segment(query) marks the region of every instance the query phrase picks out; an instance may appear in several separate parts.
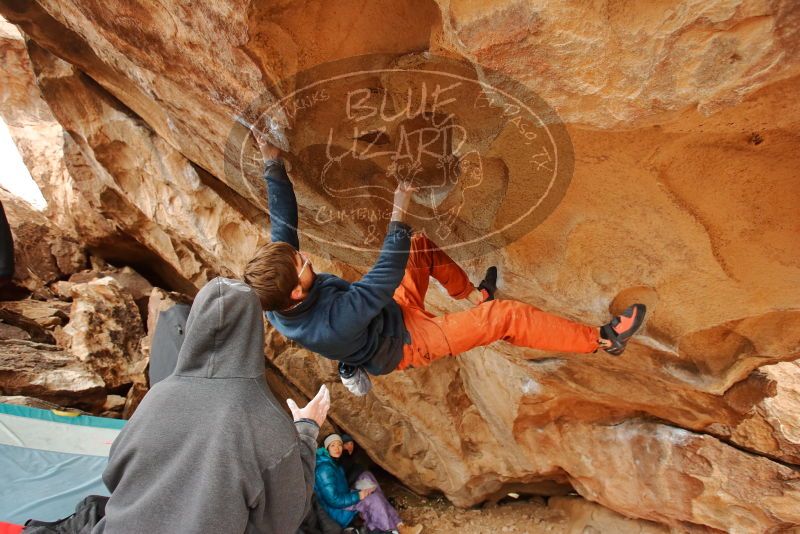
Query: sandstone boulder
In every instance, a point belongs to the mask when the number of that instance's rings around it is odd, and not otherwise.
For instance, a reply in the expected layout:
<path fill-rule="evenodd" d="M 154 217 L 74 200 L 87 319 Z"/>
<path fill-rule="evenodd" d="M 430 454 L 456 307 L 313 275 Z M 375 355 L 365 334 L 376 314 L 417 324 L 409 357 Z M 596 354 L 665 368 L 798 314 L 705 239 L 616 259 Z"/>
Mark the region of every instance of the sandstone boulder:
<path fill-rule="evenodd" d="M 70 175 L 69 188 L 77 192 L 61 210 L 73 213 L 72 223 L 90 250 L 113 263 L 127 264 L 160 284 L 191 294 L 217 274 L 232 276 L 243 269 L 240 248 L 254 250 L 263 216 L 221 182 L 188 160 L 162 139 L 153 135 L 151 128 L 99 87 L 82 76 L 79 71 L 48 52 L 31 44 L 32 61 L 38 70 L 38 82 L 46 98 L 55 103 L 68 94 L 81 97 L 64 100 L 65 106 L 52 106 L 53 112 L 81 149 L 77 156 L 66 155 L 66 160 L 79 168 Z M 203 241 L 186 241 L 185 236 L 195 236 L 205 234 Z M 86 121 L 87 112 L 93 114 L 97 120 Z M 102 172 L 85 172 L 100 168 Z M 140 164 L 143 156 L 149 162 Z"/>
<path fill-rule="evenodd" d="M 26 341 L 10 340 L 0 340 L 0 394 L 10 396 L 24 396 L 33 397 L 64 406 L 73 406 L 85 409 L 96 409 L 104 404 L 106 397 L 104 381 L 91 367 L 68 352 L 61 350 L 54 346 Z"/>
<path fill-rule="evenodd" d="M 8 324 L 4 323 L 0 323 L 0 339 L 7 340 L 15 339 L 20 340 L 31 340 L 31 335 L 25 330 L 21 328 Z"/>
<path fill-rule="evenodd" d="M 656 523 L 629 519 L 584 499 L 572 497 L 551 497 L 548 501 L 548 508 L 562 513 L 566 523 L 563 530 L 564 534 L 594 534 L 611 533 L 624 534 L 628 533 L 635 534 L 666 534 L 670 532 L 669 528 Z"/>
<path fill-rule="evenodd" d="M 68 322 L 69 304 L 55 300 L 41 301 L 30 299 L 22 299 L 24 300 L 0 302 L 0 319 L 9 325 L 23 330 L 31 340 L 38 342 L 54 343 L 54 331 Z"/>
<path fill-rule="evenodd" d="M 0 302 L 0 308 L 10 317 L 13 315 L 24 318 L 36 324 L 40 327 L 44 329 L 52 330 L 59 326 L 63 326 L 69 319 L 70 304 L 55 300 L 41 301 L 30 299 L 23 300 Z"/>
<path fill-rule="evenodd" d="M 106 234 L 114 234 L 113 225 L 95 211 L 79 209 L 85 203 L 80 192 L 73 188 L 74 176 L 92 175 L 92 171 L 82 156 L 80 149 L 57 121 L 37 85 L 30 58 L 22 35 L 16 26 L 0 19 L 0 47 L 2 51 L 4 64 L 4 91 L 0 92 L 0 112 L 31 175 L 47 200 L 46 216 L 61 233 L 76 240 L 80 234 L 77 228 L 102 228 Z"/>
<path fill-rule="evenodd" d="M 762 368 L 768 379 L 773 380 L 777 389 L 776 394 L 765 399 L 756 406 L 751 416 L 733 429 L 729 439 L 747 449 L 760 451 L 769 456 L 794 465 L 800 465 L 800 364 L 795 361 L 768 366 Z"/>
<path fill-rule="evenodd" d="M 48 295 L 47 285 L 86 267 L 86 254 L 84 249 L 77 241 L 66 235 L 61 234 L 44 216 L 29 205 L 0 189 L 0 196 L 14 239 L 15 271 L 12 282 L 30 291 L 37 292 L 44 296 Z"/>
<path fill-rule="evenodd" d="M 70 321 L 61 332 L 59 343 L 103 378 L 107 387 L 112 390 L 131 383 L 132 379 L 133 366 L 142 360 L 139 343 L 144 334 L 142 323 L 137 307 L 131 295 L 112 278 L 107 277 L 73 286 L 71 291 L 73 299 L 70 314 Z"/>
<path fill-rule="evenodd" d="M 465 507 L 513 491 L 561 493 L 571 490 L 622 513 L 683 528 L 752 532 L 789 530 L 798 524 L 796 438 L 791 421 L 797 410 L 795 373 L 758 369 L 799 358 L 800 303 L 796 289 L 800 281 L 797 136 L 800 107 L 793 106 L 800 84 L 799 6 L 789 0 L 681 4 L 466 2 L 461 1 L 338 3 L 335 10 L 320 3 L 198 2 L 191 9 L 167 0 L 152 6 L 42 0 L 0 7 L 31 39 L 26 50 L 14 41 L 10 73 L 27 81 L 11 84 L 4 116 L 47 108 L 34 98 L 37 87 L 65 132 L 56 158 L 64 171 L 46 179 L 51 204 L 94 252 L 163 281 L 163 286 L 190 294 L 216 273 L 238 274 L 266 233 L 264 191 L 257 162 L 237 161 L 244 172 L 230 173 L 229 135 L 255 97 L 275 99 L 290 89 L 279 84 L 292 73 L 351 56 L 378 51 L 398 54 L 397 65 L 426 65 L 435 54 L 462 59 L 468 72 L 493 85 L 516 79 L 548 101 L 563 122 L 574 158 L 574 172 L 551 213 L 529 232 L 462 263 L 476 282 L 488 265 L 499 265 L 504 295 L 594 325 L 633 301 L 647 302 L 650 312 L 646 327 L 621 358 L 550 354 L 497 344 L 422 368 L 375 379 L 374 392 L 362 399 L 351 398 L 338 383 L 334 364 L 270 333 L 267 354 L 275 369 L 306 397 L 327 382 L 333 391 L 332 422 L 354 435 L 376 461 L 418 492 L 438 491 Z M 513 128 L 480 115 L 489 181 L 473 189 L 481 193 L 455 217 L 456 233 L 502 225 L 507 214 L 534 203 L 536 165 L 508 141 Z M 355 279 L 366 270 L 337 245 L 382 229 L 368 219 L 319 221 L 314 214 L 332 203 L 317 177 L 303 173 L 304 154 L 277 127 L 268 137 L 288 149 L 303 220 L 303 247 L 314 254 L 314 267 Z M 402 75 L 373 79 L 374 93 L 404 94 Z M 432 288 L 428 304 L 433 313 L 463 309 Z M 375 131 L 356 142 L 375 144 L 387 141 Z M 376 209 L 366 200 L 353 202 L 353 209 Z M 458 118 L 470 119 L 469 106 L 459 106 Z M 31 167 L 44 153 L 28 150 Z"/>
<path fill-rule="evenodd" d="M 797 485 L 800 475 L 797 470 L 762 457 L 748 455 L 735 448 L 707 435 L 699 435 L 674 427 L 648 422 L 628 421 L 617 425 L 592 425 L 591 430 L 578 423 L 554 424 L 555 428 L 529 429 L 521 436 L 521 441 L 550 452 L 553 462 L 543 468 L 568 471 L 572 483 L 582 495 L 630 516 L 646 518 L 680 527 L 683 522 L 675 519 L 684 517 L 686 522 L 709 526 L 723 531 L 742 532 L 757 532 L 785 529 L 798 524 L 800 511 L 796 506 L 799 497 Z M 585 454 L 590 450 L 604 451 L 593 458 Z"/>
<path fill-rule="evenodd" d="M 107 267 L 101 270 L 95 270 L 85 271 L 72 275 L 67 282 L 63 282 L 59 289 L 63 293 L 70 298 L 73 285 L 79 283 L 84 283 L 107 276 L 113 279 L 132 296 L 139 310 L 143 322 L 147 322 L 148 304 L 153 287 L 148 280 L 131 268 L 126 266 L 119 269 L 109 268 Z"/>
<path fill-rule="evenodd" d="M 120 412 L 122 419 L 130 419 L 149 390 L 149 384 L 147 380 L 147 373 L 148 359 L 146 358 L 136 363 L 131 370 L 130 376 L 131 386 L 124 398 L 124 402 Z"/>
<path fill-rule="evenodd" d="M 100 415 L 104 417 L 121 418 L 126 404 L 126 398 L 118 395 L 108 395 L 105 402 L 102 407 Z"/>

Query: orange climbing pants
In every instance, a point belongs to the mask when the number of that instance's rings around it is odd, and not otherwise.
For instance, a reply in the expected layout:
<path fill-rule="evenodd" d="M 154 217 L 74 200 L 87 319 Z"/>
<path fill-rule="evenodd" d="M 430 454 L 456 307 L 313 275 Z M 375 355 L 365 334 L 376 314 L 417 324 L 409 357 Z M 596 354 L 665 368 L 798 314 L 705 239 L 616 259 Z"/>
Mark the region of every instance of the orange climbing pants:
<path fill-rule="evenodd" d="M 404 277 L 394 296 L 402 311 L 406 328 L 410 332 L 411 343 L 404 345 L 404 356 L 397 368 L 401 370 L 413 367 L 423 367 L 442 357 L 457 355 L 468 350 L 500 340 L 519 346 L 557 352 L 590 353 L 597 349 L 598 330 L 542 311 L 528 304 L 507 300 L 494 300 L 482 303 L 466 311 L 436 316 L 425 310 L 424 301 L 431 276 L 440 282 L 454 300 L 466 298 L 474 288 L 464 271 L 424 235 L 418 234 L 412 238 L 409 258 Z"/>

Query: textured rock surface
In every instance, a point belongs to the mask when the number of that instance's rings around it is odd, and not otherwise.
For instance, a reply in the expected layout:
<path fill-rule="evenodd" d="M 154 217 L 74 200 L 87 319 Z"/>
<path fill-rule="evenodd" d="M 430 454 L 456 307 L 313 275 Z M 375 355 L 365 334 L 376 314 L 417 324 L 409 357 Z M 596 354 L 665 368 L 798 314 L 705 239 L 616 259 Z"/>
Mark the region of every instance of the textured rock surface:
<path fill-rule="evenodd" d="M 218 272 L 233 274 L 225 265 L 242 266 L 241 256 L 233 256 L 232 242 L 244 248 L 253 249 L 258 234 L 241 213 L 231 208 L 203 178 L 225 194 L 225 188 L 193 165 L 118 102 L 73 68 L 43 50 L 37 50 L 31 56 L 41 72 L 39 82 L 47 98 L 60 101 L 68 94 L 70 105 L 53 108 L 57 118 L 72 134 L 80 149 L 82 172 L 72 174 L 72 188 L 81 193 L 64 210 L 75 214 L 75 227 L 92 251 L 112 261 L 124 260 L 139 271 L 178 289 L 191 293 Z M 77 213 L 90 213 L 87 218 L 80 217 Z M 226 240 L 217 240 L 214 236 L 225 236 Z M 94 120 L 87 120 L 87 113 L 94 116 Z"/>
<path fill-rule="evenodd" d="M 598 4 L 587 4 L 502 1 L 489 6 L 469 0 L 439 1 L 445 12 L 446 42 L 457 46 L 457 50 L 480 63 L 508 73 L 536 87 L 567 121 L 605 128 L 623 125 L 636 125 L 663 121 L 665 112 L 697 107 L 701 112 L 712 112 L 739 102 L 743 96 L 772 81 L 798 73 L 798 58 L 787 57 L 797 50 L 798 13 L 792 1 L 749 2 L 737 1 L 658 3 L 605 2 Z"/>
<path fill-rule="evenodd" d="M 565 534 L 633 533 L 644 534 L 658 534 L 670 532 L 668 528 L 661 525 L 628 519 L 607 509 L 598 506 L 585 500 L 572 497 L 553 497 L 547 501 L 550 508 L 562 512 L 566 519 L 563 532 Z"/>
<path fill-rule="evenodd" d="M 21 328 L 8 324 L 4 323 L 0 323 L 0 339 L 7 340 L 15 339 L 18 340 L 24 340 L 26 341 L 31 340 L 31 335 L 25 330 Z"/>
<path fill-rule="evenodd" d="M 113 279 L 124 289 L 130 294 L 137 306 L 143 323 L 148 323 L 148 305 L 153 287 L 147 279 L 129 267 L 127 266 L 120 269 L 110 269 L 86 271 L 72 275 L 67 282 L 62 282 L 61 291 L 65 296 L 71 299 L 72 288 L 75 284 L 88 282 L 92 280 L 102 278 L 107 276 Z"/>
<path fill-rule="evenodd" d="M 48 292 L 46 286 L 55 281 L 85 268 L 87 263 L 86 253 L 76 240 L 64 234 L 52 225 L 44 215 L 32 208 L 27 203 L 16 199 L 0 188 L 0 196 L 14 239 L 15 261 L 15 272 L 12 280 L 14 284 L 46 296 Z"/>
<path fill-rule="evenodd" d="M 193 164 L 152 131 L 146 123 L 70 65 L 35 47 L 31 53 L 39 71 L 41 90 L 53 100 L 64 100 L 68 105 L 51 109 L 45 104 L 34 76 L 32 60 L 14 26 L 6 24 L 0 38 L 3 44 L 4 64 L 10 82 L 2 93 L 2 114 L 33 176 L 48 200 L 48 216 L 68 235 L 78 236 L 89 249 L 110 261 L 124 263 L 151 277 L 190 294 L 219 272 L 232 273 L 227 264 L 240 271 L 245 261 L 241 249 L 254 250 L 258 234 L 250 219 L 263 226 L 264 217 L 239 197 L 230 194 L 226 186 Z M 232 210 L 229 201 L 239 208 Z"/>
<path fill-rule="evenodd" d="M 130 383 L 134 365 L 142 359 L 139 344 L 144 332 L 138 309 L 131 295 L 126 291 L 111 277 L 105 277 L 90 282 L 74 285 L 71 290 L 73 300 L 69 316 L 69 323 L 62 329 L 58 342 L 102 377 L 107 387 L 114 388 Z"/>
<path fill-rule="evenodd" d="M 0 20 L 0 38 L 4 76 L 0 97 L 2 104 L 2 116 L 32 176 L 49 200 L 45 216 L 68 236 L 74 235 L 72 213 L 64 210 L 63 206 L 78 194 L 70 186 L 72 182 L 64 155 L 65 148 L 72 145 L 71 139 L 54 117 L 36 84 L 29 56 L 20 33 L 16 26 Z M 95 220 L 97 216 L 86 212 L 81 218 L 90 217 Z M 73 150 L 73 158 L 77 155 Z"/>
<path fill-rule="evenodd" d="M 54 343 L 54 329 L 68 322 L 67 312 L 70 305 L 60 302 L 48 302 L 27 299 L 16 301 L 0 302 L 0 318 L 7 327 L 21 329 L 29 339 L 35 342 Z M 12 335 L 10 339 L 26 339 Z"/>
<path fill-rule="evenodd" d="M 584 496 L 627 515 L 671 524 L 747 532 L 785 528 L 800 523 L 795 422 L 800 371 L 791 361 L 800 357 L 800 226 L 797 141 L 800 108 L 794 104 L 800 85 L 800 10 L 794 1 L 649 3 L 479 2 L 470 1 L 338 3 L 335 9 L 321 3 L 201 2 L 188 7 L 174 3 L 0 2 L 0 11 L 33 38 L 27 53 L 18 38 L 2 41 L 11 82 L 3 94 L 2 115 L 33 127 L 12 129 L 44 190 L 54 214 L 98 255 L 126 263 L 170 288 L 191 293 L 216 273 L 238 274 L 264 233 L 263 187 L 255 174 L 236 178 L 225 174 L 224 146 L 235 116 L 277 79 L 323 62 L 367 52 L 418 53 L 425 50 L 467 58 L 521 81 L 548 101 L 565 121 L 575 151 L 575 171 L 565 196 L 551 216 L 526 237 L 465 265 L 474 279 L 488 264 L 499 264 L 505 295 L 596 325 L 635 299 L 651 308 L 646 330 L 620 359 L 536 353 L 499 344 L 421 369 L 376 379 L 374 392 L 364 399 L 350 398 L 338 384 L 334 366 L 273 335 L 268 348 L 275 367 L 307 396 L 327 381 L 334 390 L 333 421 L 358 438 L 376 461 L 418 491 L 438 490 L 462 506 L 514 490 L 558 493 L 574 488 Z M 318 188 L 295 174 L 302 211 L 311 230 L 326 232 L 307 215 L 325 201 Z M 358 274 L 308 239 L 316 267 L 355 278 Z M 436 313 L 459 308 L 433 289 L 428 303 Z M 53 147 L 26 132 L 58 128 Z M 36 123 L 47 111 L 37 96 L 32 67 L 53 116 Z M 359 234 L 363 227 L 336 227 L 337 236 Z M 36 159 L 50 154 L 49 169 Z M 525 191 L 505 195 L 525 201 Z M 501 162 L 513 167 L 513 153 Z"/>
<path fill-rule="evenodd" d="M 25 341 L 11 340 L 0 342 L 0 392 L 4 395 L 34 397 L 57 404 L 90 408 L 102 406 L 106 398 L 104 381 L 90 366 L 68 353 L 52 345 L 34 343 Z"/>
<path fill-rule="evenodd" d="M 800 475 L 796 469 L 777 464 L 765 458 L 751 457 L 707 435 L 697 435 L 684 430 L 659 424 L 629 421 L 621 424 L 607 426 L 566 423 L 559 425 L 546 436 L 548 429 L 532 429 L 522 438 L 532 446 L 553 447 L 552 434 L 560 435 L 559 452 L 554 448 L 553 468 L 561 468 L 568 472 L 573 485 L 587 498 L 608 505 L 629 515 L 638 515 L 669 523 L 677 517 L 692 517 L 692 523 L 711 526 L 722 530 L 759 531 L 767 527 L 776 528 L 797 525 L 800 520 L 798 482 Z M 607 451 L 602 462 L 595 461 L 588 456 L 589 451 L 597 449 Z M 564 465 L 566 458 L 571 465 Z"/>
<path fill-rule="evenodd" d="M 0 314 L 15 315 L 33 323 L 40 328 L 51 330 L 59 326 L 63 326 L 68 320 L 69 304 L 57 301 L 41 301 L 26 299 L 27 300 L 11 301 L 0 303 Z"/>
<path fill-rule="evenodd" d="M 800 376 L 800 366 L 797 361 L 778 364 L 762 368 L 768 379 L 775 382 L 777 390 L 775 395 L 765 399 L 755 407 L 755 413 L 733 429 L 731 440 L 749 449 L 762 452 L 791 464 L 800 464 L 800 386 L 797 381 Z"/>
<path fill-rule="evenodd" d="M 127 402 L 127 398 L 117 395 L 107 395 L 105 402 L 101 409 L 100 415 L 104 417 L 110 417 L 119 418 L 123 416 Z"/>
<path fill-rule="evenodd" d="M 129 378 L 131 382 L 131 386 L 125 397 L 121 413 L 122 418 L 129 419 L 143 399 L 149 389 L 149 385 L 147 379 L 147 374 L 149 358 L 144 358 L 132 366 L 129 374 Z"/>

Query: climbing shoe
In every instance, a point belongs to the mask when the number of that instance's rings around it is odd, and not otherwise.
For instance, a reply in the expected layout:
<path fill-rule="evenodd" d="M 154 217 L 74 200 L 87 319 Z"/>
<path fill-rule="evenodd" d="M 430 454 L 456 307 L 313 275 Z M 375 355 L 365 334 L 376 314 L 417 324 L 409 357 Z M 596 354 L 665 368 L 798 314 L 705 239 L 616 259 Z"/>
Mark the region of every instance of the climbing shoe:
<path fill-rule="evenodd" d="M 627 342 L 636 332 L 642 324 L 646 313 L 646 306 L 643 304 L 635 304 L 625 309 L 620 315 L 615 317 L 608 323 L 602 326 L 600 331 L 601 337 L 612 344 L 608 347 L 604 347 L 605 351 L 613 355 L 619 355 L 624 352 Z"/>
<path fill-rule="evenodd" d="M 369 376 L 362 368 L 348 365 L 343 362 L 339 362 L 338 367 L 340 378 L 344 386 L 352 393 L 357 396 L 364 396 L 371 390 L 372 386 Z"/>
<path fill-rule="evenodd" d="M 484 279 L 480 283 L 477 288 L 484 296 L 484 302 L 494 300 L 494 295 L 497 289 L 497 270 L 496 266 L 492 266 L 487 269 Z"/>

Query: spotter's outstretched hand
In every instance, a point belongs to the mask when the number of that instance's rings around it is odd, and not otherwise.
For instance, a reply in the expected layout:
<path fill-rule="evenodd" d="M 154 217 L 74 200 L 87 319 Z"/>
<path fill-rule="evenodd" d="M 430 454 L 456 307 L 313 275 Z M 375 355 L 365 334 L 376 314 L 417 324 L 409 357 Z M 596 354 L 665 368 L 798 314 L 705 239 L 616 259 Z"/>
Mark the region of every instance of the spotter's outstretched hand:
<path fill-rule="evenodd" d="M 304 418 L 313 420 L 321 427 L 323 425 L 330 407 L 330 394 L 328 388 L 323 384 L 314 398 L 303 408 L 299 408 L 294 399 L 287 399 L 287 403 L 293 416 L 294 422 Z"/>

